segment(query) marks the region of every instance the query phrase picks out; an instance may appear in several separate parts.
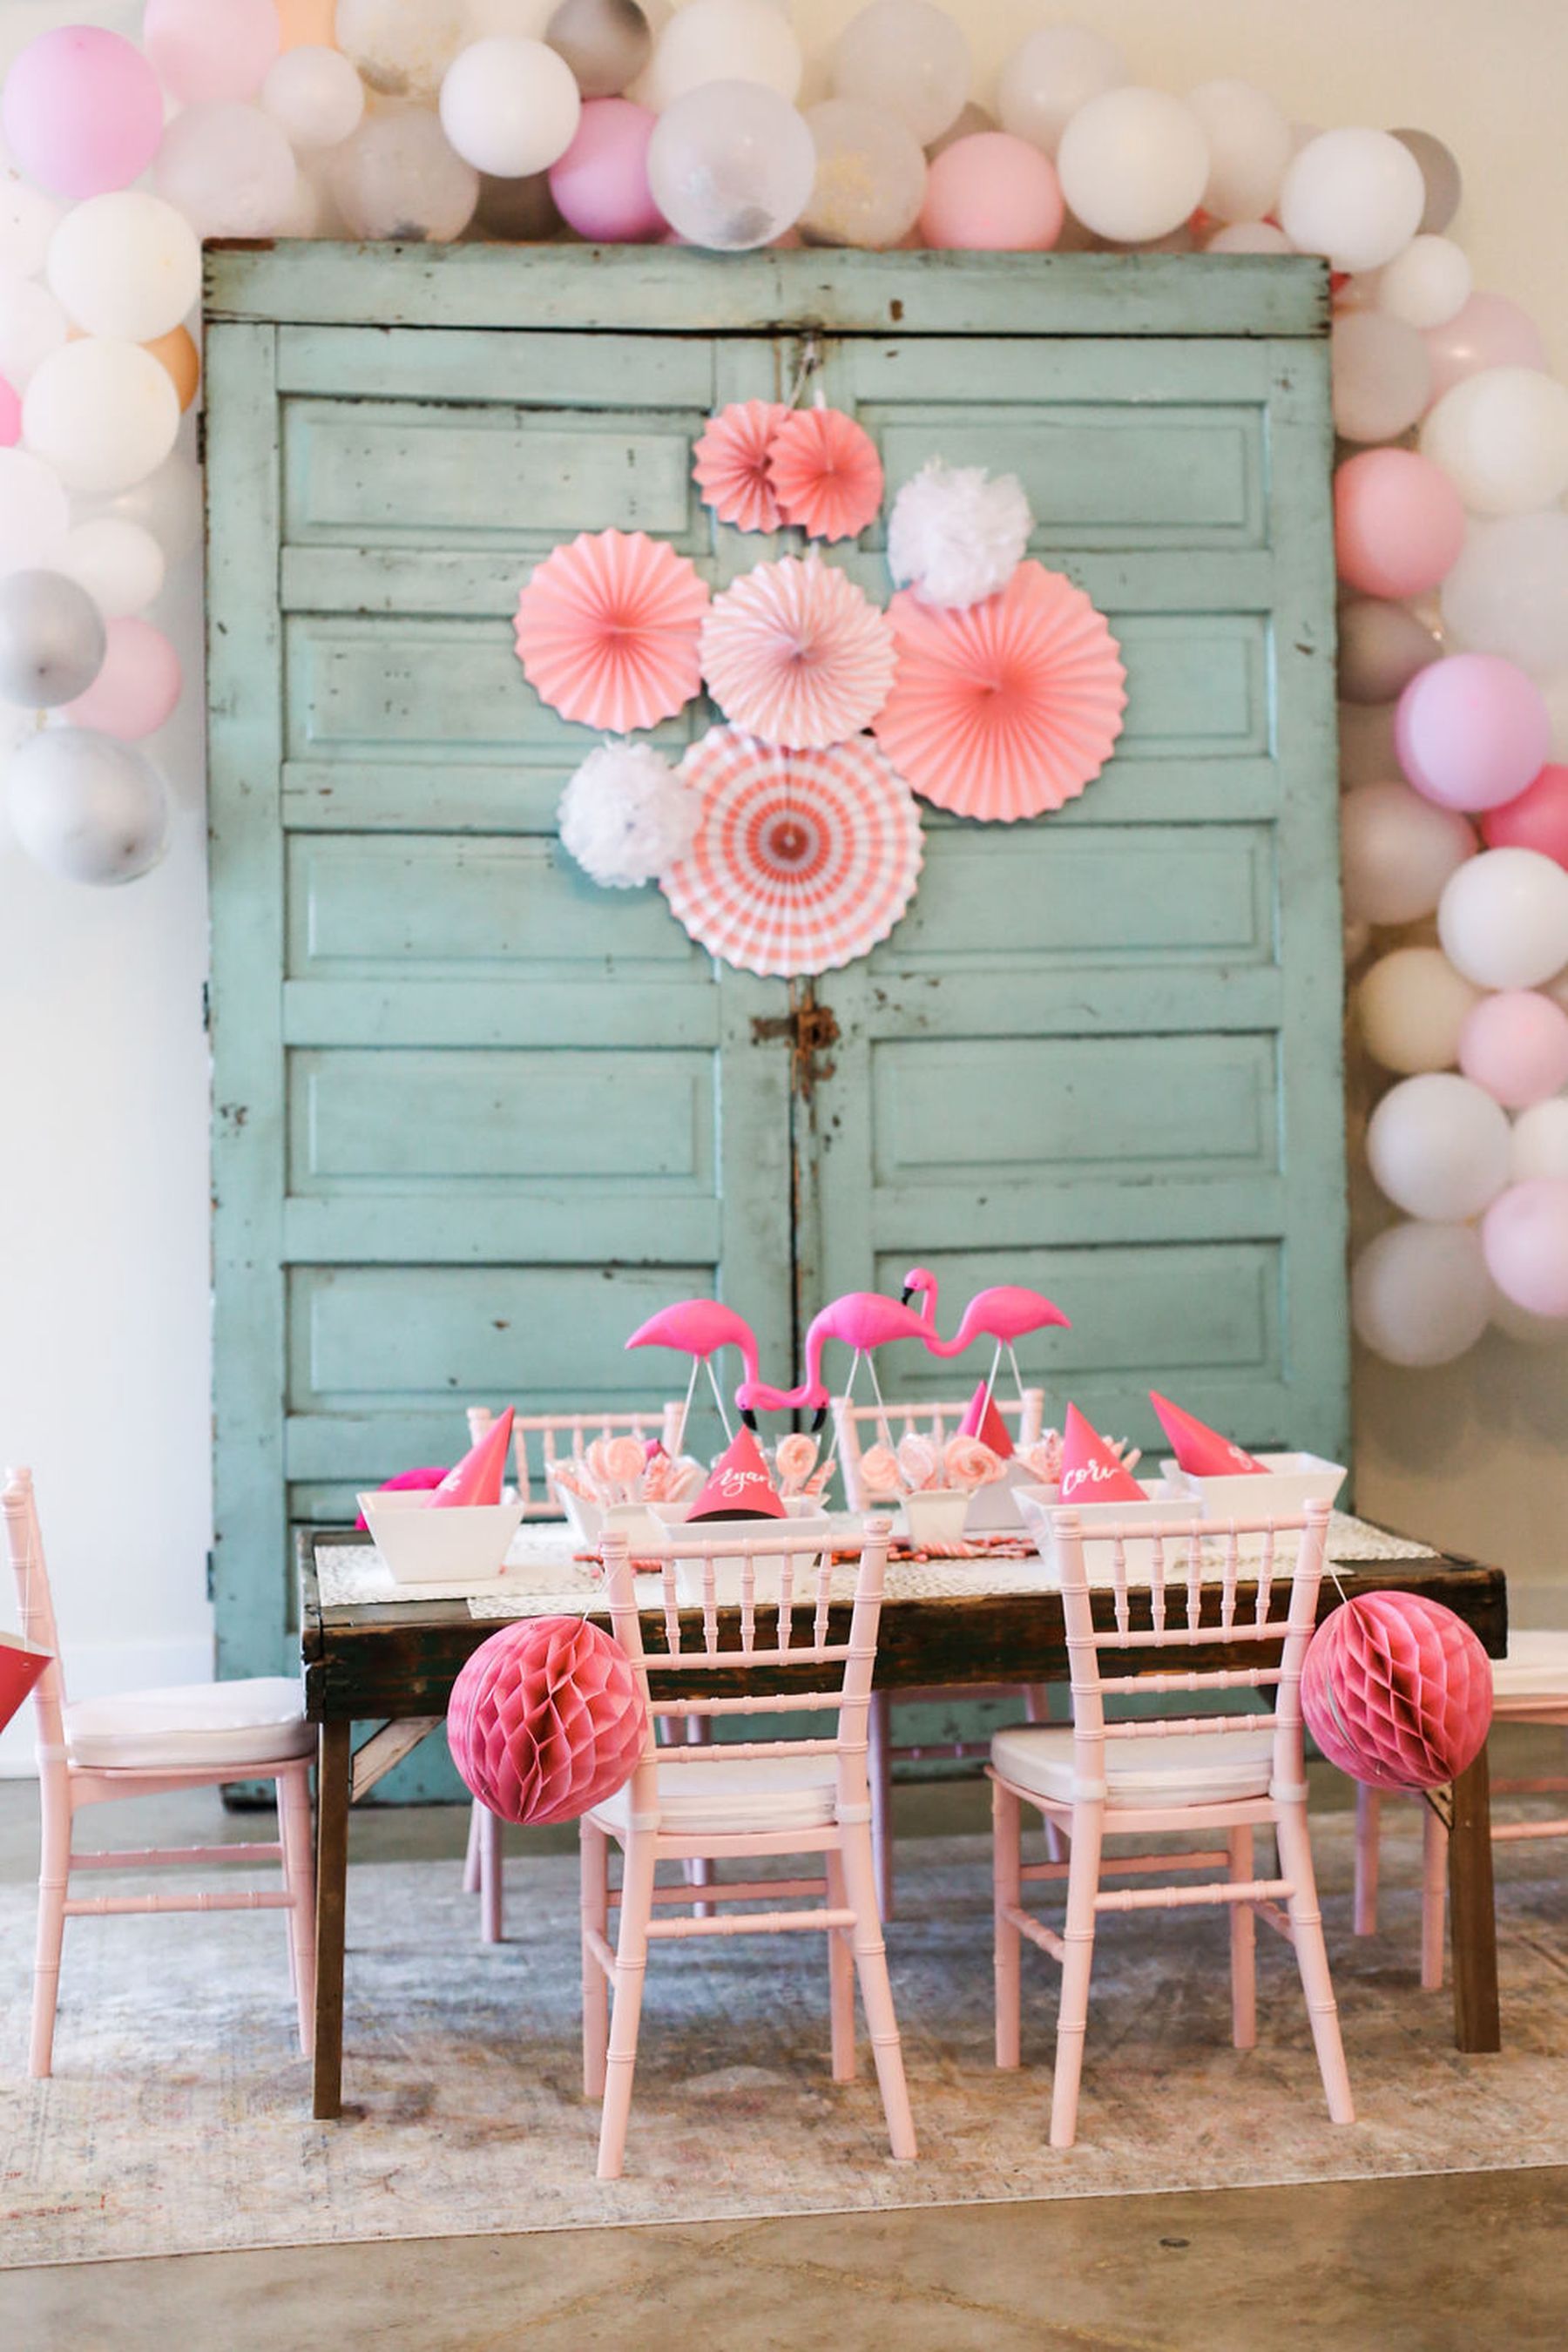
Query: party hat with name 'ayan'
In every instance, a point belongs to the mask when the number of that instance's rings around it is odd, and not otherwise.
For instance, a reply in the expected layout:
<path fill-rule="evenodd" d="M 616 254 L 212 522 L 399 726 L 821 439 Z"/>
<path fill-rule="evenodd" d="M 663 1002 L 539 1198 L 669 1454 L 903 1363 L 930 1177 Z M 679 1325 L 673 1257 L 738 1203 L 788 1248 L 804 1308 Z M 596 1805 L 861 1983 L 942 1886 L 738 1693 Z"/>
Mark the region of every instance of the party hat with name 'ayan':
<path fill-rule="evenodd" d="M 775 1489 L 752 1433 L 742 1426 L 718 1460 L 688 1516 L 688 1524 L 706 1519 L 787 1517 L 784 1501 Z"/>

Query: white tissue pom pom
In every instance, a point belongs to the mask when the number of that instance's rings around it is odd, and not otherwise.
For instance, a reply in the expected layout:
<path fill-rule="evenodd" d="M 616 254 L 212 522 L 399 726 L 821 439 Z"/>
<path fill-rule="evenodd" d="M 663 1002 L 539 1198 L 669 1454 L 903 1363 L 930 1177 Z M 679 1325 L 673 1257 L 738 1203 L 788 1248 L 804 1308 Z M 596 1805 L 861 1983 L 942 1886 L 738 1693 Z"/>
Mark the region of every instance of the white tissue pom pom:
<path fill-rule="evenodd" d="M 922 602 L 942 607 L 967 607 L 1000 591 L 1026 554 L 1034 520 L 1020 481 L 1011 474 L 992 478 L 981 467 L 952 467 L 934 458 L 903 487 L 893 504 L 888 536 L 889 564 L 896 583 L 910 586 Z"/>
<path fill-rule="evenodd" d="M 589 754 L 565 789 L 558 811 L 562 844 L 595 882 L 605 887 L 633 887 L 650 881 L 686 855 L 694 837 L 700 798 L 657 752 L 645 746 L 614 740 Z"/>

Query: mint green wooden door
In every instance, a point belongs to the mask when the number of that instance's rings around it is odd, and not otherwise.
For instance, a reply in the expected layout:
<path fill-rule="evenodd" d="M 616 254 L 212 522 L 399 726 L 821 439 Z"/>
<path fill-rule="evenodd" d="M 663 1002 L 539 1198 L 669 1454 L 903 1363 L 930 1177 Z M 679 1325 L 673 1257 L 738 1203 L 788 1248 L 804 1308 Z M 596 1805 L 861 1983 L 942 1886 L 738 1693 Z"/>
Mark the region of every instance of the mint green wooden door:
<path fill-rule="evenodd" d="M 1053 1292 L 1078 1327 L 1025 1359 L 1115 1423 L 1145 1432 L 1148 1378 L 1255 1442 L 1344 1443 L 1345 1395 L 1323 301 L 1312 266 L 786 254 L 721 262 L 689 253 L 298 248 L 210 257 L 208 353 L 217 1601 L 225 1670 L 259 1671 L 289 1654 L 290 1520 L 341 1516 L 354 1489 L 413 1461 L 450 1459 L 468 1399 L 647 1400 L 676 1368 L 621 1350 L 631 1324 L 673 1297 L 711 1289 L 752 1319 L 771 1376 L 784 1378 L 803 1321 L 835 1289 L 896 1284 L 914 1258 L 942 1275 L 945 1328 L 970 1288 L 1009 1273 Z M 559 790 L 592 739 L 540 707 L 512 656 L 510 615 L 527 569 L 562 537 L 613 524 L 668 537 L 719 583 L 771 551 L 713 526 L 689 484 L 689 443 L 716 402 L 788 394 L 809 354 L 828 398 L 857 411 L 881 445 L 892 488 L 931 454 L 1020 471 L 1039 520 L 1037 552 L 1078 577 L 1112 617 L 1129 665 L 1129 726 L 1114 765 L 1073 810 L 1023 828 L 978 828 L 926 813 L 927 867 L 910 914 L 873 958 L 815 984 L 841 1034 L 816 1067 L 791 1057 L 785 1013 L 814 992 L 739 975 L 698 953 L 656 893 L 595 890 L 553 839 Z M 872 534 L 844 559 L 880 598 L 886 574 Z M 658 739 L 674 751 L 708 717 L 699 709 Z M 900 1387 L 932 1384 L 924 1361 L 889 1369 Z"/>

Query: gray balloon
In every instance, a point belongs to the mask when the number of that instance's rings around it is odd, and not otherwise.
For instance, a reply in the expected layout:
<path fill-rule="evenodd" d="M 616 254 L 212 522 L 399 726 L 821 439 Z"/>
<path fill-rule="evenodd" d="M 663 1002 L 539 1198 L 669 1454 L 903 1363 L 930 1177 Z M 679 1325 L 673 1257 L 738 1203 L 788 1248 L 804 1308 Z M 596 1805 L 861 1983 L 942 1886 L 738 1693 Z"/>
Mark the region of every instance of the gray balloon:
<path fill-rule="evenodd" d="M 91 685 L 102 667 L 106 647 L 105 624 L 93 599 L 77 582 L 61 573 L 44 570 L 23 570 L 0 580 L 0 699 L 29 709 L 52 708 L 73 699 Z"/>
<path fill-rule="evenodd" d="M 1456 157 L 1442 141 L 1422 129 L 1396 129 L 1391 134 L 1406 147 L 1420 167 L 1427 194 L 1419 226 L 1420 233 L 1440 234 L 1446 230 L 1458 210 L 1462 196 L 1462 175 Z"/>
<path fill-rule="evenodd" d="M 92 729 L 48 728 L 31 736 L 11 757 L 7 772 L 9 814 L 21 847 L 37 865 L 61 879 L 92 885 L 117 885 L 141 877 L 158 862 L 167 846 L 171 800 L 162 774 L 136 747 Z"/>
<path fill-rule="evenodd" d="M 615 96 L 624 91 L 643 69 L 652 51 L 652 35 L 647 16 L 635 0 L 561 0 L 547 23 L 544 38 L 569 66 L 585 100 Z"/>

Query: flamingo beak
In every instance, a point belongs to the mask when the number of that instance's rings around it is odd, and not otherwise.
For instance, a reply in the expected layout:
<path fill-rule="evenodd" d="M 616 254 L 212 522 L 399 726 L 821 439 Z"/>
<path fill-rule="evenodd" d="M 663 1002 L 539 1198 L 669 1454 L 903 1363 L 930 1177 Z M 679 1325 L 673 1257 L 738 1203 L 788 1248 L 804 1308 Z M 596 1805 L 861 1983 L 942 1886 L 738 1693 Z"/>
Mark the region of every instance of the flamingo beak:
<path fill-rule="evenodd" d="M 907 1282 L 902 1287 L 900 1295 L 900 1303 L 907 1306 L 915 1292 L 915 1286 Z"/>
<path fill-rule="evenodd" d="M 816 1409 L 811 1426 L 811 1434 L 816 1435 L 819 1434 L 825 1425 L 827 1416 L 827 1406 L 824 1404 Z"/>
<path fill-rule="evenodd" d="M 755 1435 L 758 1426 L 755 1410 L 743 1406 L 740 1411 L 740 1416 L 744 1426 Z"/>

